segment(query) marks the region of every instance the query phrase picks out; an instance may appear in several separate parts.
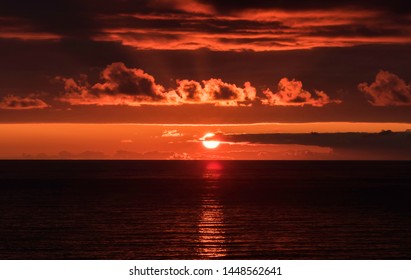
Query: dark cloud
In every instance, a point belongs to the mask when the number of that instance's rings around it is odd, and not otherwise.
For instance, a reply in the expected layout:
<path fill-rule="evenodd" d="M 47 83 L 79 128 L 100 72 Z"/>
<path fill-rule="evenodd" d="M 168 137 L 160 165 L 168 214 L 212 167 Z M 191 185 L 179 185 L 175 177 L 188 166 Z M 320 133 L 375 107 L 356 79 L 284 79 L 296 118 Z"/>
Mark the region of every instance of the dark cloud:
<path fill-rule="evenodd" d="M 317 107 L 321 107 L 330 103 L 341 103 L 341 101 L 332 99 L 324 92 L 315 90 L 313 94 L 303 89 L 302 82 L 285 78 L 281 79 L 275 92 L 267 88 L 264 92 L 265 98 L 258 98 L 256 88 L 252 86 L 250 82 L 245 82 L 243 88 L 233 84 L 227 83 L 219 79 L 202 80 L 202 84 L 193 80 L 177 80 L 177 88 L 166 90 L 163 86 L 156 83 L 154 77 L 137 68 L 129 68 L 119 62 L 107 66 L 101 73 L 101 78 L 104 82 L 90 85 L 85 75 L 78 79 L 58 77 L 57 79 L 64 83 L 65 95 L 58 100 L 75 105 L 121 105 L 138 106 L 142 104 L 159 105 L 204 104 L 212 104 L 220 106 L 251 106 L 253 101 L 260 99 L 262 104 L 272 106 L 300 106 L 309 105 Z"/>
<path fill-rule="evenodd" d="M 315 146 L 332 148 L 336 155 L 348 158 L 369 159 L 411 159 L 411 132 L 392 132 L 388 130 L 377 133 L 363 133 L 359 132 L 339 133 L 295 133 L 257 134 L 246 134 L 224 135 L 224 141 L 233 142 L 243 142 L 263 144 L 289 144 Z"/>
<path fill-rule="evenodd" d="M 88 84 L 87 76 L 83 75 L 81 78 L 76 80 L 72 78 L 57 77 L 57 79 L 62 81 L 64 84 L 65 93 L 63 97 L 59 98 L 60 101 L 67 102 L 73 105 L 121 105 L 138 106 L 141 104 L 146 104 L 158 102 L 176 103 L 178 96 L 174 93 L 170 93 L 166 92 L 163 86 L 156 84 L 154 77 L 146 73 L 142 69 L 128 68 L 122 63 L 118 62 L 107 66 L 101 73 L 101 79 L 105 82 L 92 85 Z"/>
<path fill-rule="evenodd" d="M 162 94 L 163 88 L 155 83 L 154 77 L 146 73 L 140 69 L 127 68 L 123 63 L 113 63 L 105 68 L 101 74 L 101 78 L 106 82 L 95 84 L 91 89 L 101 94 L 101 92 L 109 94 L 126 94 L 139 96 L 146 96 L 154 100 L 162 99 L 163 98 Z"/>
<path fill-rule="evenodd" d="M 375 80 L 372 84 L 364 83 L 360 83 L 358 86 L 359 90 L 365 93 L 368 98 L 370 103 L 375 106 L 411 106 L 411 84 L 408 84 L 403 80 L 396 75 L 389 72 L 381 70 L 376 76 Z"/>
<path fill-rule="evenodd" d="M 411 11 L 411 8 L 408 1 L 404 0 L 396 0 L 390 1 L 378 0 L 374 1 L 360 0 L 344 0 L 332 1 L 322 0 L 316 1 L 294 0 L 293 1 L 287 0 L 276 0 L 278 1 L 266 0 L 250 1 L 242 0 L 236 1 L 235 4 L 229 0 L 198 0 L 202 3 L 212 4 L 216 9 L 222 12 L 228 12 L 238 10 L 258 8 L 270 8 L 290 10 L 310 10 L 327 9 L 339 7 L 356 7 L 372 9 L 395 11 L 396 12 L 407 12 Z"/>
<path fill-rule="evenodd" d="M 59 98 L 60 101 L 69 103 L 72 105 L 117 105 L 140 106 L 141 104 L 160 105 L 177 105 L 186 103 L 203 104 L 212 104 L 224 106 L 237 106 L 249 102 L 254 101 L 256 97 L 256 90 L 249 82 L 245 82 L 244 89 L 233 84 L 226 83 L 219 79 L 203 80 L 203 87 L 198 82 L 190 80 L 178 80 L 176 90 L 172 89 L 166 90 L 163 86 L 156 83 L 154 77 L 137 68 L 128 68 L 122 63 L 118 62 L 107 66 L 101 73 L 101 78 L 104 82 L 90 85 L 87 76 L 83 75 L 78 79 L 59 77 L 56 79 L 63 82 L 65 92 L 64 96 Z"/>
<path fill-rule="evenodd" d="M 42 100 L 34 96 L 30 95 L 31 96 L 22 97 L 11 95 L 9 95 L 0 100 L 0 109 L 13 110 L 20 110 L 39 109 L 43 109 L 49 107 L 49 105 Z"/>
<path fill-rule="evenodd" d="M 365 22 L 361 24 L 360 23 L 341 25 L 336 25 L 324 26 L 312 27 L 307 33 L 307 35 L 315 37 L 340 38 L 364 38 L 365 41 L 367 37 L 368 38 L 393 38 L 394 41 L 396 37 L 399 38 L 411 35 L 410 29 L 404 28 L 398 28 L 398 26 L 390 26 L 390 24 L 385 25 L 381 26 L 375 25 L 370 25 Z"/>

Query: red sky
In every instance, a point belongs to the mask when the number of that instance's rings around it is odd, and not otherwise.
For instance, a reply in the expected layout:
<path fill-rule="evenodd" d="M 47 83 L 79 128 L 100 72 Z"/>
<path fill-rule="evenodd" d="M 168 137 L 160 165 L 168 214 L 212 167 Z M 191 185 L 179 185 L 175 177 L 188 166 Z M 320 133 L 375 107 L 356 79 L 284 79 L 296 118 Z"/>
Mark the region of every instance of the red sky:
<path fill-rule="evenodd" d="M 0 3 L 0 53 L 0 137 L 0 157 L 19 157 L 44 153 L 52 157 L 63 151 L 76 154 L 94 150 L 110 158 L 125 147 L 138 155 L 154 151 L 164 151 L 201 158 L 202 150 L 195 150 L 194 133 L 189 132 L 184 145 L 168 145 L 160 141 L 147 147 L 136 143 L 149 141 L 148 126 L 138 127 L 144 136 L 131 142 L 117 142 L 128 138 L 106 142 L 117 133 L 123 133 L 123 123 L 154 124 L 218 124 L 249 124 L 245 130 L 224 129 L 223 133 L 255 133 L 255 123 L 285 123 L 304 124 L 304 132 L 317 131 L 313 123 L 323 123 L 331 133 L 336 126 L 344 131 L 376 132 L 375 127 L 387 130 L 407 129 L 411 119 L 411 78 L 409 54 L 411 50 L 411 9 L 406 1 L 267 1 L 221 1 L 183 0 L 101 1 L 92 0 L 32 1 L 18 1 Z M 251 152 L 234 158 L 256 158 L 260 150 L 273 148 L 249 146 Z M 87 130 L 80 136 L 82 124 L 102 124 L 92 126 L 101 144 L 94 144 L 97 138 Z M 289 147 L 274 150 L 273 158 L 282 158 Z M 275 133 L 272 124 L 257 133 Z M 195 132 L 200 135 L 209 131 L 205 127 Z M 346 129 L 347 123 L 367 123 L 367 125 L 351 125 Z M 220 152 L 232 153 L 223 145 Z M 83 135 L 92 140 L 80 141 Z M 169 126 L 168 131 L 182 129 Z M 22 137 L 35 140 L 21 142 Z M 72 133 L 64 138 L 66 129 Z M 112 124 L 109 130 L 104 124 Z"/>

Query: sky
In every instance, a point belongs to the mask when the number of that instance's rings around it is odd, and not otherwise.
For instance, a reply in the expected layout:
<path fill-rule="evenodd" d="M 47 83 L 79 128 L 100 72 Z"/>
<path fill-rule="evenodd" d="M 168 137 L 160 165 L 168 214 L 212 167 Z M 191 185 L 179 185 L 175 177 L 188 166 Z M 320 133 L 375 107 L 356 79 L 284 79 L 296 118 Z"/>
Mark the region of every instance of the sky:
<path fill-rule="evenodd" d="M 87 0 L 35 1 L 18 0 L 0 2 L 0 158 L 93 158 L 202 159 L 206 158 L 255 159 L 411 159 L 411 153 L 391 149 L 399 138 L 409 139 L 406 133 L 392 136 L 391 144 L 368 150 L 374 144 L 358 146 L 354 140 L 343 151 L 333 143 L 319 143 L 300 138 L 285 143 L 277 137 L 264 137 L 264 143 L 254 134 L 364 132 L 378 135 L 382 130 L 403 132 L 411 128 L 411 60 L 411 8 L 406 1 L 275 1 L 129 0 L 105 1 Z M 215 151 L 204 150 L 200 138 L 207 133 L 215 133 L 223 143 Z M 166 131 L 174 131 L 185 136 L 161 137 Z M 352 135 L 337 134 L 351 139 Z M 129 135 L 140 135 L 138 139 Z"/>

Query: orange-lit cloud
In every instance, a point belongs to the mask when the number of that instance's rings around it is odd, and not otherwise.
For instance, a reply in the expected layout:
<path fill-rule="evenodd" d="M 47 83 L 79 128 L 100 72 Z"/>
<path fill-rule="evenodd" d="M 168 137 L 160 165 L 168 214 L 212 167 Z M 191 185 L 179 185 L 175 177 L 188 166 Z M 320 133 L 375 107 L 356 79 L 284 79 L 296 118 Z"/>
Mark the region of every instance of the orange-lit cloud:
<path fill-rule="evenodd" d="M 341 100 L 332 100 L 325 92 L 321 91 L 315 90 L 313 94 L 303 89 L 303 85 L 301 81 L 293 80 L 295 79 L 289 80 L 288 78 L 284 78 L 279 81 L 277 89 L 274 93 L 271 89 L 266 89 L 264 92 L 266 98 L 261 100 L 263 104 L 273 106 L 298 106 L 311 105 L 317 107 L 321 107 L 327 104 L 332 103 L 341 103 Z"/>
<path fill-rule="evenodd" d="M 239 87 L 234 84 L 225 83 L 220 79 L 211 79 L 202 81 L 203 87 L 199 82 L 191 80 L 178 80 L 177 83 L 178 86 L 176 91 L 185 103 L 209 103 L 221 106 L 234 106 L 243 105 L 247 102 L 254 101 L 256 98 L 256 89 L 248 82 L 244 83 L 244 88 Z"/>
<path fill-rule="evenodd" d="M 180 137 L 184 135 L 183 133 L 178 132 L 178 130 L 164 130 L 161 136 L 162 137 Z"/>
<path fill-rule="evenodd" d="M 203 85 L 198 82 L 190 80 L 177 80 L 177 89 L 171 89 L 167 90 L 161 85 L 157 84 L 153 76 L 149 75 L 140 69 L 126 67 L 123 63 L 118 62 L 107 66 L 101 73 L 101 78 L 104 82 L 91 85 L 87 80 L 87 76 L 83 76 L 76 80 L 72 78 L 56 77 L 64 83 L 65 94 L 57 100 L 73 105 L 126 105 L 130 106 L 151 105 L 179 105 L 187 103 L 192 104 L 212 104 L 220 106 L 234 106 L 247 105 L 252 101 L 256 99 L 256 89 L 248 82 L 244 83 L 244 88 L 238 87 L 236 85 L 223 82 L 221 79 L 213 79 L 202 81 Z"/>
<path fill-rule="evenodd" d="M 256 101 L 260 100 L 263 105 L 276 106 L 300 106 L 309 105 L 317 107 L 321 107 L 330 103 L 341 103 L 341 100 L 331 99 L 325 92 L 317 90 L 312 93 L 304 89 L 301 81 L 284 78 L 280 80 L 276 90 L 267 89 L 263 91 L 261 97 L 257 94 L 256 88 L 252 86 L 250 82 L 245 82 L 243 88 L 233 84 L 227 83 L 219 79 L 214 78 L 200 82 L 193 80 L 177 80 L 175 89 L 166 89 L 161 85 L 157 84 L 154 77 L 140 69 L 126 67 L 123 63 L 118 62 L 107 66 L 101 73 L 101 79 L 105 82 L 90 84 L 85 75 L 76 80 L 72 78 L 56 78 L 64 83 L 65 94 L 57 100 L 75 105 L 125 105 L 129 106 L 152 105 L 211 104 L 218 106 L 250 106 Z"/>
<path fill-rule="evenodd" d="M 101 73 L 101 79 L 105 82 L 92 85 L 87 82 L 87 77 L 83 76 L 77 81 L 72 78 L 66 78 L 58 77 L 58 79 L 64 82 L 65 95 L 58 100 L 67 102 L 73 105 L 118 105 L 139 106 L 142 104 L 178 104 L 180 97 L 174 92 L 166 92 L 163 86 L 156 83 L 154 77 L 146 73 L 142 69 L 129 68 L 119 62 L 107 66 Z"/>
<path fill-rule="evenodd" d="M 226 13 L 215 12 L 212 8 L 206 5 L 201 8 L 190 8 L 200 4 L 196 1 L 155 1 L 157 7 L 172 9 L 165 12 L 156 11 L 146 14 L 133 13 L 102 17 L 105 23 L 99 32 L 91 37 L 97 41 L 117 41 L 127 46 L 131 46 L 138 49 L 181 50 L 194 50 L 202 48 L 206 48 L 216 51 L 243 51 L 247 50 L 258 51 L 288 50 L 297 49 L 308 49 L 316 47 L 335 47 L 352 46 L 364 44 L 411 43 L 411 27 L 401 24 L 400 20 L 385 16 L 384 12 L 366 9 L 342 8 L 307 10 L 285 10 L 277 8 L 257 9 L 252 8 Z"/>
<path fill-rule="evenodd" d="M 396 75 L 386 71 L 381 70 L 376 76 L 375 81 L 370 84 L 364 82 L 358 85 L 359 90 L 365 93 L 368 98 L 370 103 L 375 106 L 411 106 L 411 84 L 407 84 L 406 82 Z"/>
<path fill-rule="evenodd" d="M 9 95 L 0 100 L 0 109 L 17 110 L 39 109 L 43 109 L 49 107 L 47 103 L 40 99 L 33 96 L 22 97 L 11 95 Z"/>
<path fill-rule="evenodd" d="M 97 5 L 92 1 L 71 0 L 62 5 L 52 4 L 43 6 L 39 5 L 23 5 L 17 1 L 10 1 L 0 6 L 0 38 L 8 38 L 28 40 L 53 40 L 78 38 L 97 41 L 114 41 L 139 49 L 176 50 L 191 50 L 206 48 L 217 51 L 242 51 L 246 50 L 261 51 L 304 49 L 319 47 L 353 46 L 362 44 L 411 43 L 410 11 L 402 1 L 353 1 L 349 0 L 329 1 L 235 1 L 169 0 L 124 0 L 120 1 L 106 0 L 103 5 Z"/>

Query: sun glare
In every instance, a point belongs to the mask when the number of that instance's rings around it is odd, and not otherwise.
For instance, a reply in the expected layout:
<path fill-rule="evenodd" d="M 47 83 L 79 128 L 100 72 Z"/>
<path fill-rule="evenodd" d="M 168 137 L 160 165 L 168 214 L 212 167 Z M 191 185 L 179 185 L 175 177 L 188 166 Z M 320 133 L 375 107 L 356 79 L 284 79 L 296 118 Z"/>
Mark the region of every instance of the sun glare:
<path fill-rule="evenodd" d="M 206 140 L 215 136 L 215 134 L 213 133 L 207 133 L 207 134 L 203 136 L 204 137 L 199 140 L 201 140 L 204 147 L 208 149 L 213 149 L 217 148 L 220 144 L 220 141 L 214 140 Z"/>

